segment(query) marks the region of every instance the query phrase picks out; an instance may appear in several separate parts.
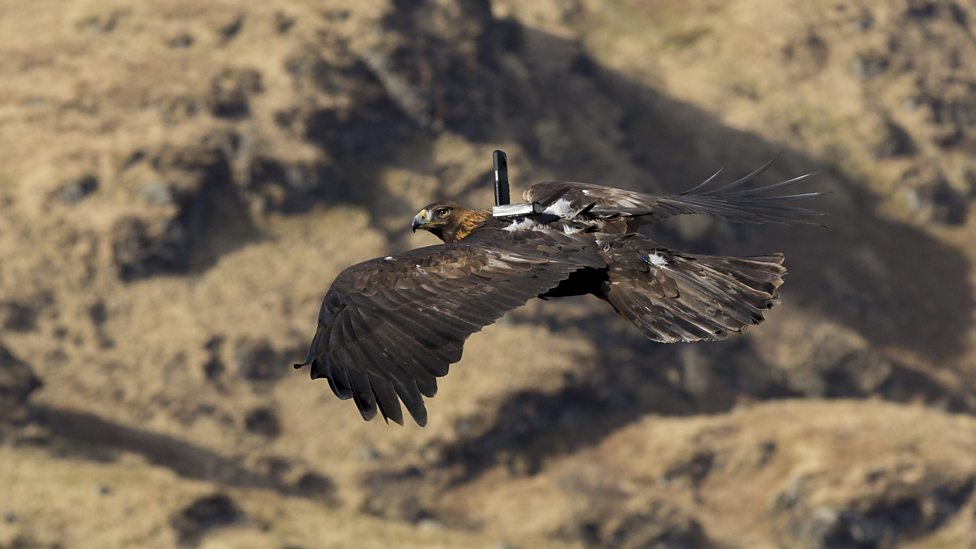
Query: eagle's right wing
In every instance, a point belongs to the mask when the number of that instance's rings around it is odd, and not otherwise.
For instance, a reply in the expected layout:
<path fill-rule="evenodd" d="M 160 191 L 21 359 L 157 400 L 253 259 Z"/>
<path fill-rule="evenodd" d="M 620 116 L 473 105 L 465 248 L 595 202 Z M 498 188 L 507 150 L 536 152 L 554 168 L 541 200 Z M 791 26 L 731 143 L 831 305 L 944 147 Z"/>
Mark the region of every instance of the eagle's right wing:
<path fill-rule="evenodd" d="M 693 188 L 678 195 L 655 195 L 585 183 L 565 182 L 545 182 L 532 185 L 523 193 L 526 201 L 539 203 L 547 213 L 570 219 L 579 214 L 601 219 L 628 218 L 638 222 L 650 223 L 681 214 L 708 214 L 735 222 L 751 223 L 818 224 L 812 218 L 823 214 L 814 210 L 794 206 L 789 203 L 810 199 L 819 196 L 820 192 L 810 192 L 787 194 L 768 194 L 771 191 L 800 183 L 810 178 L 814 174 L 808 174 L 765 186 L 742 188 L 768 169 L 774 160 L 770 160 L 754 171 L 732 182 L 713 188 L 712 184 L 720 172 Z"/>
<path fill-rule="evenodd" d="M 605 267 L 594 241 L 550 231 L 508 231 L 501 229 L 481 229 L 458 243 L 432 246 L 357 264 L 339 274 L 324 298 L 315 335 L 304 364 L 295 366 L 311 365 L 312 379 L 326 377 L 334 393 L 341 399 L 353 398 L 364 419 L 372 419 L 379 410 L 383 417 L 402 424 L 401 400 L 419 425 L 424 425 L 427 418 L 422 396 L 432 397 L 437 389 L 436 378 L 447 374 L 449 365 L 460 360 L 465 339 L 529 299 L 550 290 L 575 271 L 587 267 Z"/>

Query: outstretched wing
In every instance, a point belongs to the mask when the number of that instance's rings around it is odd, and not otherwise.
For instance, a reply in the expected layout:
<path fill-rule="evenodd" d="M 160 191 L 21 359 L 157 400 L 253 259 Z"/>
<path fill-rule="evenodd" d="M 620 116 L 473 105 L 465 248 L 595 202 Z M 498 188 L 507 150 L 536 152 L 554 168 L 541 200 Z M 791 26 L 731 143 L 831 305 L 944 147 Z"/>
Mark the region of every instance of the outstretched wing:
<path fill-rule="evenodd" d="M 821 193 L 768 194 L 772 191 L 800 183 L 810 178 L 813 173 L 765 186 L 742 188 L 768 169 L 774 161 L 770 160 L 754 171 L 730 183 L 718 186 L 712 185 L 722 171 L 717 172 L 701 184 L 678 195 L 654 195 L 584 183 L 562 182 L 545 182 L 532 185 L 524 193 L 524 200 L 541 204 L 547 213 L 570 219 L 578 215 L 607 219 L 626 217 L 644 223 L 651 223 L 677 214 L 710 214 L 730 221 L 747 223 L 816 224 L 812 218 L 822 214 L 817 211 L 790 205 L 795 202 L 814 198 Z"/>
<path fill-rule="evenodd" d="M 341 399 L 353 398 L 364 419 L 371 420 L 378 411 L 386 418 L 402 424 L 401 400 L 419 426 L 426 425 L 426 410 L 421 396 L 433 397 L 437 389 L 436 378 L 447 374 L 449 365 L 460 360 L 465 338 L 532 298 L 554 287 L 573 272 L 585 267 L 605 266 L 593 241 L 552 232 L 481 229 L 459 243 L 420 248 L 394 257 L 379 258 L 355 265 L 340 273 L 327 293 L 318 318 L 318 328 L 304 364 L 311 365 L 311 378 L 327 378 L 334 393 Z"/>

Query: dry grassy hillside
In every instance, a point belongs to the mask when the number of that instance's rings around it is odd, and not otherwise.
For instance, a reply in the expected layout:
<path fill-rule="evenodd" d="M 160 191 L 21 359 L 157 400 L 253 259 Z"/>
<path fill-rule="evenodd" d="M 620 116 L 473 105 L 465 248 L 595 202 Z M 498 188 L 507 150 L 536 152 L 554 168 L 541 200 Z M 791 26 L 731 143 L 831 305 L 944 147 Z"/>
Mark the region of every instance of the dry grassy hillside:
<path fill-rule="evenodd" d="M 960 1 L 811 2 L 796 0 L 561 0 L 219 1 L 36 0 L 0 3 L 0 547 L 656 547 L 976 547 L 976 333 L 973 329 L 976 167 L 976 4 Z M 290 365 L 304 356 L 321 297 L 335 275 L 351 263 L 434 242 L 407 229 L 413 213 L 436 196 L 490 205 L 490 150 L 509 152 L 514 188 L 553 177 L 652 191 L 682 191 L 723 166 L 732 177 L 781 152 L 767 181 L 815 170 L 829 228 L 736 226 L 693 217 L 654 227 L 654 239 L 698 253 L 751 254 L 785 251 L 790 274 L 767 323 L 725 343 L 667 346 L 649 342 L 600 302 L 583 299 L 531 303 L 470 339 L 463 359 L 442 382 L 426 429 L 362 422 L 353 406 Z"/>

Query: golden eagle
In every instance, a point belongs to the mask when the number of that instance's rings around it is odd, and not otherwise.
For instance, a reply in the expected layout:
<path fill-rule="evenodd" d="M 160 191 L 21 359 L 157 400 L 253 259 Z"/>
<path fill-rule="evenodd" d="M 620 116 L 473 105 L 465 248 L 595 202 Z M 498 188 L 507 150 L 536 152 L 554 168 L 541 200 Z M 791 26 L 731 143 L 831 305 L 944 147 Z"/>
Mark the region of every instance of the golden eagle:
<path fill-rule="evenodd" d="M 667 249 L 637 231 L 639 226 L 681 214 L 709 214 L 738 223 L 809 223 L 817 212 L 793 205 L 820 193 L 768 194 L 774 190 L 805 181 L 810 174 L 762 187 L 745 187 L 769 166 L 772 160 L 742 178 L 718 187 L 712 184 L 718 173 L 683 194 L 657 196 L 584 183 L 546 182 L 529 186 L 523 198 L 534 205 L 532 212 L 512 219 L 493 216 L 491 209 L 475 211 L 449 201 L 429 204 L 414 217 L 411 228 L 428 230 L 444 243 L 360 263 L 340 272 L 323 300 L 315 335 L 304 363 L 295 368 L 309 365 L 312 379 L 325 378 L 339 399 L 353 399 L 363 418 L 370 421 L 377 414 L 402 425 L 401 400 L 417 424 L 425 426 L 428 415 L 422 398 L 435 396 L 438 378 L 447 374 L 450 365 L 461 359 L 464 340 L 533 297 L 545 298 L 591 294 L 605 301 L 651 340 L 668 343 L 723 339 L 763 320 L 763 311 L 775 305 L 785 271 L 782 253 L 751 257 L 699 256 Z"/>

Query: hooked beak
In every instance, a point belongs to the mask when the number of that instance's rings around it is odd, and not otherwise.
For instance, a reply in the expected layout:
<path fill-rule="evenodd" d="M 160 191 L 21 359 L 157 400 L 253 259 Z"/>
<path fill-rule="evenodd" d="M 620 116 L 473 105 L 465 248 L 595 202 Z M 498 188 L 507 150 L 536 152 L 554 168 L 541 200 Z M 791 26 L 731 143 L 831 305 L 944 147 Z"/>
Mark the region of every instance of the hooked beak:
<path fill-rule="evenodd" d="M 421 210 L 413 219 L 411 224 L 412 232 L 416 232 L 417 229 L 424 228 L 427 224 L 429 218 L 427 210 Z"/>

